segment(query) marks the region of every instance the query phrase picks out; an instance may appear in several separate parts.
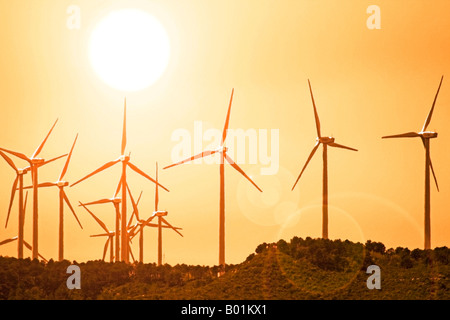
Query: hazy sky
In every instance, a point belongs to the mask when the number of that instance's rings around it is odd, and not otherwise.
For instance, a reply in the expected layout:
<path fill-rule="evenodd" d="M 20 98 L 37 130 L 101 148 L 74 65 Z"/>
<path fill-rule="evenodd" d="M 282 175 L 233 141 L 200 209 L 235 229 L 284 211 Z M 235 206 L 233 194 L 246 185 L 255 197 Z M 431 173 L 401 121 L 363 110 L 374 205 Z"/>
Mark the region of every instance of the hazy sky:
<path fill-rule="evenodd" d="M 419 139 L 382 140 L 380 136 L 420 130 L 430 109 L 442 74 L 444 80 L 429 129 L 440 133 L 431 143 L 431 154 L 441 192 L 431 185 L 431 246 L 449 246 L 450 217 L 446 201 L 450 192 L 450 126 L 450 25 L 448 0 L 372 1 L 341 0 L 225 1 L 93 1 L 77 0 L 5 1 L 0 1 L 0 96 L 2 101 L 0 123 L 0 146 L 31 155 L 57 117 L 58 122 L 41 155 L 48 158 L 68 152 L 77 132 L 79 137 L 66 178 L 72 183 L 106 162 L 119 157 L 124 96 L 127 96 L 128 146 L 133 163 L 154 177 L 156 160 L 161 168 L 172 163 L 172 154 L 180 142 L 174 140 L 181 133 L 191 133 L 193 153 L 195 140 L 202 141 L 205 148 L 211 141 L 212 127 L 222 131 L 231 90 L 235 90 L 230 122 L 230 129 L 241 129 L 256 133 L 258 145 L 246 146 L 247 163 L 239 164 L 265 192 L 261 193 L 228 165 L 225 170 L 226 204 L 226 263 L 240 263 L 261 243 L 306 236 L 321 237 L 322 156 L 319 149 L 293 193 L 291 189 L 315 142 L 316 133 L 307 80 L 311 82 L 322 126 L 322 134 L 336 136 L 336 142 L 356 148 L 358 152 L 329 148 L 329 237 L 364 242 L 368 239 L 383 242 L 389 247 L 423 248 L 424 194 L 424 149 Z M 89 38 L 97 23 L 111 11 L 124 8 L 140 9 L 156 17 L 167 30 L 171 46 L 169 65 L 161 78 L 152 86 L 138 92 L 126 92 L 111 88 L 95 74 L 89 60 Z M 184 239 L 167 229 L 163 236 L 164 262 L 215 265 L 218 260 L 219 171 L 217 164 L 187 164 L 159 172 L 160 180 L 171 192 L 160 192 L 160 209 L 169 210 L 168 221 L 182 229 Z M 104 240 L 88 236 L 103 231 L 82 208 L 75 208 L 84 228 L 80 229 L 70 212 L 66 209 L 66 258 L 82 261 L 101 258 Z M 48 259 L 57 257 L 58 223 L 58 196 L 55 188 L 40 191 L 39 237 L 41 254 Z M 112 196 L 121 174 L 118 166 L 66 190 L 73 205 Z M 2 159 L 0 163 L 0 240 L 17 235 L 17 206 L 15 202 L 8 228 L 4 227 L 14 173 Z M 153 213 L 154 185 L 130 171 L 129 184 L 136 198 L 142 189 L 141 216 L 146 217 Z M 157 255 L 156 230 L 147 229 L 145 235 L 145 262 L 155 262 Z M 59 161 L 41 169 L 39 181 L 56 181 L 65 161 Z M 381 29 L 368 30 L 366 22 L 370 15 L 366 11 L 369 5 L 378 5 L 381 11 Z M 269 167 L 260 153 L 265 141 L 272 147 L 272 164 L 278 169 L 275 174 L 263 175 L 261 169 Z M 80 29 L 67 29 L 68 5 L 78 5 L 81 15 Z M 115 223 L 112 206 L 91 208 L 112 229 Z M 31 243 L 31 206 L 28 202 L 25 237 Z M 17 255 L 16 243 L 0 247 L 0 255 Z M 264 139 L 277 129 L 279 142 Z M 256 163 L 250 163 L 250 152 L 257 152 Z M 132 246 L 137 256 L 136 240 Z M 18 166 L 26 165 L 15 159 Z"/>

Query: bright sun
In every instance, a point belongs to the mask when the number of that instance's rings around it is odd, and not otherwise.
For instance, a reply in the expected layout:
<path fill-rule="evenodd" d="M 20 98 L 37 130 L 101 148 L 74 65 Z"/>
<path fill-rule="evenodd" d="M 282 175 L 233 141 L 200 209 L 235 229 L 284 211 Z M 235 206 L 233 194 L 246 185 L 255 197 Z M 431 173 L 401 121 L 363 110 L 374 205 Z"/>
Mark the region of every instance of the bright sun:
<path fill-rule="evenodd" d="M 101 79 L 114 88 L 125 91 L 135 91 L 143 89 L 151 85 L 160 78 L 168 65 L 170 54 L 170 44 L 168 36 L 163 26 L 152 16 L 142 11 L 133 9 L 110 12 L 95 28 L 90 39 L 90 50 L 89 55 L 92 66 Z"/>

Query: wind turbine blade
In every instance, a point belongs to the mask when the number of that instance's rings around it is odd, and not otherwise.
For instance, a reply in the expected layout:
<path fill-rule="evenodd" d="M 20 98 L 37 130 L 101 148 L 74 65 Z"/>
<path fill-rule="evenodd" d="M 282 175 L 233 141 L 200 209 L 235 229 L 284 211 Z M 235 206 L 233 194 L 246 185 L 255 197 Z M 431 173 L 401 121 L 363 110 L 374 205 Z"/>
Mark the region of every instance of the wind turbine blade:
<path fill-rule="evenodd" d="M 57 186 L 57 184 L 55 183 L 50 182 L 46 182 L 44 183 L 40 183 L 38 184 L 38 188 L 47 187 Z M 24 187 L 22 188 L 27 190 L 33 188 L 33 186 L 31 185 L 29 186 Z"/>
<path fill-rule="evenodd" d="M 106 256 L 107 251 L 109 243 L 110 243 L 110 239 L 108 238 L 107 238 L 104 248 L 103 252 L 103 256 L 102 260 L 104 261 Z"/>
<path fill-rule="evenodd" d="M 66 160 L 65 164 L 58 180 L 61 182 L 64 177 L 67 171 L 68 167 L 72 154 L 74 148 L 78 137 L 78 134 L 77 134 L 74 141 L 70 151 Z"/>
<path fill-rule="evenodd" d="M 103 233 L 105 234 L 100 234 L 90 235 L 90 237 L 103 237 L 108 236 L 108 237 L 112 235 L 109 233 Z"/>
<path fill-rule="evenodd" d="M 138 207 L 143 191 L 141 191 L 139 196 L 136 202 L 136 207 Z M 129 229 L 131 225 L 131 220 L 133 219 L 130 219 L 128 226 Z M 139 221 L 139 217 L 137 215 L 136 219 L 137 217 L 137 221 Z M 131 216 L 132 217 L 134 213 L 134 210 Z"/>
<path fill-rule="evenodd" d="M 442 75 L 438 89 L 436 94 L 430 111 L 423 126 L 422 131 L 422 132 L 426 130 L 431 120 L 435 105 L 437 99 L 441 86 L 443 80 L 443 76 Z"/>
<path fill-rule="evenodd" d="M 230 115 L 230 114 L 232 103 L 234 93 L 234 89 L 233 87 L 231 95 L 228 109 L 225 123 L 222 136 L 221 145 L 222 147 L 226 139 L 228 130 Z"/>
<path fill-rule="evenodd" d="M 32 251 L 32 247 L 29 243 L 24 240 L 24 243 L 25 247 L 31 251 Z M 49 261 L 45 259 L 42 255 L 38 253 L 38 257 L 39 257 L 47 263 Z"/>
<path fill-rule="evenodd" d="M 170 165 L 163 168 L 164 169 L 168 169 L 168 168 L 183 164 L 197 159 L 202 158 L 216 153 L 219 152 L 215 150 L 213 151 L 205 151 L 200 153 L 196 155 L 181 161 Z"/>
<path fill-rule="evenodd" d="M 141 170 L 133 164 L 130 162 L 128 162 L 127 165 L 133 170 L 137 173 L 148 179 L 168 192 L 170 191 L 165 187 L 157 182 L 152 178 L 146 174 Z"/>
<path fill-rule="evenodd" d="M 46 187 L 57 186 L 57 184 L 55 183 L 49 182 L 45 182 L 47 183 L 42 183 L 38 184 L 38 187 Z"/>
<path fill-rule="evenodd" d="M 439 188 L 437 179 L 435 173 L 432 163 L 431 158 L 430 161 L 430 166 L 434 179 L 437 189 L 438 193 L 439 192 Z"/>
<path fill-rule="evenodd" d="M 33 158 L 37 157 L 42 150 L 47 140 L 55 126 L 58 120 L 57 118 L 55 122 L 53 125 L 45 138 L 41 143 L 33 154 L 31 158 Z"/>
<path fill-rule="evenodd" d="M 125 97 L 124 104 L 124 114 L 123 125 L 122 142 L 121 149 L 121 153 L 122 157 L 124 155 L 127 141 L 126 132 L 126 99 Z"/>
<path fill-rule="evenodd" d="M 63 155 L 53 158 L 49 160 L 44 161 L 43 163 L 39 164 L 39 168 L 40 167 L 42 166 L 50 163 L 64 157 L 68 155 L 69 154 L 63 154 Z"/>
<path fill-rule="evenodd" d="M 167 220 L 162 217 L 159 217 L 164 223 L 176 232 L 181 236 L 184 237 L 177 229 L 178 228 L 173 227 L 168 221 L 167 223 Z"/>
<path fill-rule="evenodd" d="M 316 151 L 319 146 L 320 142 L 318 141 L 317 141 L 304 166 L 302 170 L 294 184 L 291 190 L 294 190 L 295 187 L 302 175 L 308 164 L 312 158 Z"/>
<path fill-rule="evenodd" d="M 25 197 L 23 207 L 23 222 L 25 225 L 26 210 L 28 195 L 28 190 L 25 195 Z"/>
<path fill-rule="evenodd" d="M 261 192 L 263 191 L 256 185 L 256 183 L 240 168 L 225 152 L 225 158 L 230 165 L 236 170 L 240 173 L 249 181 Z"/>
<path fill-rule="evenodd" d="M 156 185 L 155 190 L 155 211 L 158 211 L 159 196 L 158 185 Z M 158 182 L 158 164 L 156 161 L 156 182 Z"/>
<path fill-rule="evenodd" d="M 129 222 L 127 226 L 129 227 L 131 224 L 134 215 L 135 217 L 136 215 L 136 220 L 139 221 L 139 213 L 138 208 L 136 202 L 135 202 L 131 192 L 129 188 L 128 184 L 126 184 L 127 190 L 130 197 L 131 203 L 132 201 L 133 212 L 130 217 L 130 218 Z"/>
<path fill-rule="evenodd" d="M 314 114 L 315 118 L 316 126 L 318 137 L 321 137 L 320 126 L 320 122 L 317 110 L 315 103 L 311 86 L 309 79 L 308 78 L 308 83 L 312 100 L 314 110 Z"/>
<path fill-rule="evenodd" d="M 19 176 L 17 175 L 15 180 L 14 180 L 11 192 L 11 194 L 9 206 L 7 217 L 6 221 L 5 228 L 7 228 L 8 223 L 14 199 L 17 186 L 19 178 Z"/>
<path fill-rule="evenodd" d="M 101 200 L 91 201 L 93 202 L 84 203 L 83 206 L 93 205 L 100 204 L 110 203 L 113 201 L 110 199 L 99 199 Z"/>
<path fill-rule="evenodd" d="M 154 227 L 158 227 L 158 224 L 149 222 L 147 223 L 146 221 L 144 224 L 145 226 Z M 162 224 L 162 228 L 170 228 L 170 227 L 163 225 Z"/>
<path fill-rule="evenodd" d="M 25 155 L 21 153 L 17 152 L 2 148 L 0 148 L 0 151 L 3 151 L 15 156 L 21 159 L 26 161 L 31 164 L 31 159 L 30 159 Z"/>
<path fill-rule="evenodd" d="M 17 240 L 18 238 L 16 235 L 15 237 L 1 241 L 0 244 L 0 246 L 11 242 Z"/>
<path fill-rule="evenodd" d="M 354 151 L 358 151 L 358 150 L 353 148 L 342 145 L 335 143 L 329 143 L 330 146 L 340 148 L 346 149 Z"/>
<path fill-rule="evenodd" d="M 72 184 L 71 187 L 72 187 L 90 177 L 104 170 L 105 170 L 110 167 L 119 162 L 120 162 L 120 159 L 116 159 L 118 160 L 111 161 L 105 164 L 99 168 L 94 171 L 83 178 Z"/>
<path fill-rule="evenodd" d="M 420 137 L 420 135 L 418 133 L 414 132 L 409 132 L 407 133 L 400 134 L 385 136 L 383 136 L 382 139 L 391 138 L 407 138 Z"/>
<path fill-rule="evenodd" d="M 117 186 L 116 191 L 114 195 L 114 197 L 117 197 L 121 189 L 122 183 L 122 174 L 121 177 Z"/>
<path fill-rule="evenodd" d="M 135 215 L 135 211 L 133 209 L 133 212 L 130 218 L 129 222 L 127 226 L 128 229 L 132 228 L 134 230 L 137 225 L 137 222 L 136 224 L 133 228 L 133 226 L 131 226 L 133 215 Z M 136 202 L 136 208 L 138 207 L 143 191 L 141 191 L 139 196 Z M 137 215 L 136 219 L 138 223 L 139 221 L 140 220 L 138 216 Z M 132 197 L 130 193 L 130 198 Z"/>
<path fill-rule="evenodd" d="M 167 225 L 161 225 L 162 228 L 170 228 L 171 230 L 171 227 Z M 174 227 L 174 229 L 178 230 L 182 230 L 182 228 L 178 227 Z M 159 225 L 155 224 L 156 227 L 159 227 L 157 226 Z"/>
<path fill-rule="evenodd" d="M 133 261 L 134 264 L 136 261 L 133 254 L 132 249 L 129 243 L 128 245 L 128 249 Z"/>
<path fill-rule="evenodd" d="M 149 223 L 157 216 L 153 214 L 154 215 L 152 215 L 144 222 L 143 223 L 143 224 L 148 225 L 149 225 Z"/>
<path fill-rule="evenodd" d="M 106 226 L 100 219 L 95 216 L 95 214 L 90 211 L 85 205 L 80 202 L 78 203 L 85 208 L 91 215 L 100 226 L 108 233 L 109 233 L 109 231 Z"/>
<path fill-rule="evenodd" d="M 434 170 L 432 163 L 431 157 L 430 159 L 430 166 L 434 179 L 438 192 L 439 192 L 439 188 L 436 176 Z M 424 146 L 425 149 L 426 147 L 424 138 L 422 138 L 422 142 Z"/>
<path fill-rule="evenodd" d="M 143 191 L 141 191 L 139 196 L 136 202 L 136 205 L 139 205 L 140 200 L 143 193 Z"/>
<path fill-rule="evenodd" d="M 130 239 L 132 239 L 143 229 L 144 225 L 142 223 L 141 225 L 135 224 L 135 225 L 131 227 L 129 231 L 129 235 Z M 135 231 L 138 229 L 139 229 L 139 231 Z"/>
<path fill-rule="evenodd" d="M 29 243 L 24 240 L 24 243 L 25 247 L 31 251 L 32 251 L 32 247 Z M 48 263 L 48 260 L 44 258 L 41 254 L 38 253 L 38 257 L 40 257 L 44 262 Z"/>
<path fill-rule="evenodd" d="M 24 240 L 24 243 L 25 247 L 31 251 L 32 251 L 32 247 L 28 242 Z"/>
<path fill-rule="evenodd" d="M 82 230 L 83 228 L 73 208 L 65 192 L 63 191 L 65 190 L 61 190 L 63 195 L 63 197 L 66 203 L 72 212 L 74 216 L 81 228 Z"/>
<path fill-rule="evenodd" d="M 18 170 L 14 163 L 4 152 L 0 151 L 0 154 L 10 166 L 14 169 L 17 174 L 18 174 Z"/>

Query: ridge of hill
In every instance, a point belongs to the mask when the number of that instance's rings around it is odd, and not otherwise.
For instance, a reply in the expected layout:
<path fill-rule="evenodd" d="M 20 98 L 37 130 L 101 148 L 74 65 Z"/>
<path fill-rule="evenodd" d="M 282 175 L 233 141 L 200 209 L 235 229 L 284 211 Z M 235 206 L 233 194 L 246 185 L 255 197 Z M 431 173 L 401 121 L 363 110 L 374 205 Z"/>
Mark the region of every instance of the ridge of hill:
<path fill-rule="evenodd" d="M 429 299 L 450 300 L 450 249 L 444 247 L 427 250 L 400 248 L 386 250 L 382 243 L 369 241 L 364 244 L 347 241 L 303 238 L 295 237 L 288 242 L 281 240 L 276 243 L 263 243 L 242 263 L 234 265 L 227 265 L 225 274 L 218 276 L 219 267 L 178 265 L 174 266 L 167 265 L 143 264 L 108 263 L 101 261 L 91 261 L 79 264 L 81 271 L 81 290 L 69 290 L 66 286 L 68 261 L 43 263 L 36 260 L 0 257 L 0 299 L 108 299 L 193 300 L 276 300 L 333 299 L 352 300 L 375 299 L 379 300 L 392 299 L 396 300 Z M 379 265 L 381 272 L 381 290 L 369 290 L 366 283 L 369 276 L 366 272 L 368 265 Z"/>

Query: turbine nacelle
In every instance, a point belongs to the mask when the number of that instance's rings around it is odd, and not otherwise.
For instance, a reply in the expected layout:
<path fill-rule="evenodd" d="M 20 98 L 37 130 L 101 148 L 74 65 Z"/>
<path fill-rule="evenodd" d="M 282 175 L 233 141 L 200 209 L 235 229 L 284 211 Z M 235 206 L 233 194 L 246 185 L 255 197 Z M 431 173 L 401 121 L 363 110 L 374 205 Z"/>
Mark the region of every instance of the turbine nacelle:
<path fill-rule="evenodd" d="M 59 188 L 63 187 L 67 187 L 69 184 L 69 182 L 65 181 L 58 181 L 56 184 L 56 186 L 61 187 Z"/>
<path fill-rule="evenodd" d="M 130 156 L 125 155 L 121 155 L 119 158 L 120 161 L 123 162 L 129 162 L 130 158 Z"/>
<path fill-rule="evenodd" d="M 119 197 L 113 197 L 115 198 L 111 198 L 110 201 L 115 204 L 120 204 L 121 202 L 121 198 Z"/>
<path fill-rule="evenodd" d="M 44 163 L 45 161 L 45 159 L 41 158 L 32 158 L 31 160 L 31 164 L 34 165 L 39 165 Z"/>
<path fill-rule="evenodd" d="M 317 141 L 321 143 L 326 144 L 334 143 L 335 139 L 334 137 L 321 137 L 317 138 Z"/>
<path fill-rule="evenodd" d="M 427 131 L 423 131 L 425 132 L 419 132 L 418 134 L 422 137 L 428 139 L 433 138 L 437 138 L 438 134 L 437 132 Z"/>
<path fill-rule="evenodd" d="M 228 151 L 228 147 L 222 146 L 219 147 L 214 150 L 214 152 L 225 153 Z"/>
<path fill-rule="evenodd" d="M 157 217 L 166 216 L 168 215 L 168 211 L 155 211 L 154 213 L 153 211 L 153 216 L 159 216 Z"/>

